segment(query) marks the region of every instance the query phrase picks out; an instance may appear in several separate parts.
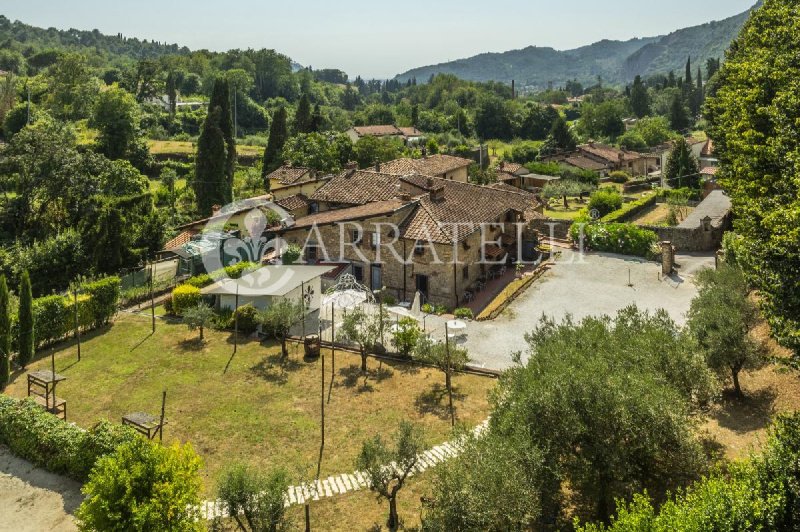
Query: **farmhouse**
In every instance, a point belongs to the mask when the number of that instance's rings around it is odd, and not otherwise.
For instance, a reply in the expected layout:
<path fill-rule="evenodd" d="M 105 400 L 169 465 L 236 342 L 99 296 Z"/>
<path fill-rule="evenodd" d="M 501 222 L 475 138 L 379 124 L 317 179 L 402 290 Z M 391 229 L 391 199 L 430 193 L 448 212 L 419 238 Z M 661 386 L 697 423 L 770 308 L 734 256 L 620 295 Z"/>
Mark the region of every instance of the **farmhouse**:
<path fill-rule="evenodd" d="M 502 161 L 497 169 L 497 181 L 526 191 L 535 191 L 544 187 L 547 183 L 560 180 L 560 176 L 553 176 L 541 175 L 532 173 L 526 168 L 519 164 Z"/>
<path fill-rule="evenodd" d="M 577 151 L 578 156 L 595 162 L 602 166 L 602 169 L 608 171 L 623 171 L 634 176 L 639 176 L 646 175 L 657 170 L 660 166 L 660 158 L 654 155 L 649 155 L 620 149 L 610 146 L 593 142 L 587 144 L 578 146 Z"/>
<path fill-rule="evenodd" d="M 380 164 L 376 169 L 385 173 L 405 175 L 414 173 L 467 183 L 469 178 L 468 170 L 473 160 L 443 154 L 425 155 L 424 151 L 421 159 L 402 158 Z"/>
<path fill-rule="evenodd" d="M 316 192 L 311 199 L 319 202 L 320 212 L 296 220 L 296 224 L 279 231 L 283 239 L 302 248 L 305 263 L 346 262 L 355 278 L 375 291 L 384 288 L 399 301 L 410 301 L 418 290 L 426 301 L 454 308 L 468 300 L 474 287 L 495 269 L 503 268 L 522 254 L 524 258 L 533 258 L 534 236 L 529 227 L 530 221 L 541 217 L 542 206 L 534 195 L 519 190 L 498 189 L 416 174 L 405 176 L 352 169 L 334 178 Z"/>
<path fill-rule="evenodd" d="M 424 136 L 422 132 L 413 127 L 398 127 L 394 125 L 375 125 L 371 126 L 355 126 L 346 131 L 346 133 L 353 143 L 364 137 L 397 138 L 406 142 L 417 141 Z"/>
<path fill-rule="evenodd" d="M 274 200 L 278 200 L 298 194 L 308 195 L 312 193 L 325 183 L 330 176 L 322 176 L 315 170 L 310 168 L 294 166 L 287 162 L 266 176 L 266 180 Z"/>

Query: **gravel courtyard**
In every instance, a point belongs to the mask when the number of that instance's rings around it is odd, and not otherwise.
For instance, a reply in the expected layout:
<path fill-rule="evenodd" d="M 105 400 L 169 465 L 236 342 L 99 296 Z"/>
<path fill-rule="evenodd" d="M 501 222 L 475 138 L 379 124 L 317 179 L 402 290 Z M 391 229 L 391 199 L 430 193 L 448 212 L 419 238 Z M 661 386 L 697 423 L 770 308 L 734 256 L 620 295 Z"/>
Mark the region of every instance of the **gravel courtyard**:
<path fill-rule="evenodd" d="M 709 255 L 678 255 L 677 260 L 680 267 L 678 273 L 669 278 L 660 278 L 661 265 L 630 257 L 605 254 L 579 254 L 566 250 L 553 267 L 532 285 L 494 321 L 469 323 L 465 345 L 469 350 L 473 366 L 502 371 L 512 365 L 512 353 L 526 350 L 524 334 L 534 328 L 543 314 L 559 320 L 570 313 L 575 319 L 606 314 L 611 315 L 631 304 L 647 310 L 665 309 L 676 322 L 683 324 L 692 299 L 697 293 L 692 281 L 694 273 L 701 268 L 714 266 L 714 257 Z M 440 318 L 428 317 L 427 322 L 428 330 L 433 329 L 434 336 L 443 336 L 444 324 Z"/>

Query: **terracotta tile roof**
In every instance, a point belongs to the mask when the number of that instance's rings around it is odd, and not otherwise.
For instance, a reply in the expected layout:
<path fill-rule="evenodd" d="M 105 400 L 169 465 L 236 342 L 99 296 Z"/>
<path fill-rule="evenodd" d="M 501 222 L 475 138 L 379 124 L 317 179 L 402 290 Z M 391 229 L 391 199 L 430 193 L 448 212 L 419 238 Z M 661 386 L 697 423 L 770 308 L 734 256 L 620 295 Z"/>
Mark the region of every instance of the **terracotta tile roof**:
<path fill-rule="evenodd" d="M 315 176 L 313 170 L 305 167 L 282 166 L 266 176 L 268 180 L 276 180 L 282 184 L 287 185 L 295 184 L 301 182 L 314 180 Z"/>
<path fill-rule="evenodd" d="M 164 246 L 164 250 L 171 250 L 182 246 L 190 241 L 193 236 L 199 234 L 199 230 L 193 229 L 188 229 L 183 231 L 167 242 Z"/>
<path fill-rule="evenodd" d="M 498 172 L 502 172 L 507 173 L 521 175 L 520 173 L 525 174 L 530 172 L 522 165 L 517 163 L 502 161 L 498 167 Z"/>
<path fill-rule="evenodd" d="M 516 175 L 513 173 L 511 173 L 503 171 L 498 171 L 496 174 L 497 181 L 511 181 L 518 180 L 520 176 Z"/>
<path fill-rule="evenodd" d="M 521 189 L 500 181 L 490 184 L 489 187 L 494 189 L 501 190 L 508 192 L 520 192 Z"/>
<path fill-rule="evenodd" d="M 308 207 L 309 205 L 309 200 L 305 195 L 301 194 L 295 194 L 277 201 L 276 200 L 277 205 L 287 210 L 291 211 Z"/>
<path fill-rule="evenodd" d="M 405 137 L 417 137 L 424 136 L 423 132 L 414 127 L 400 127 L 398 128 Z"/>
<path fill-rule="evenodd" d="M 587 157 L 579 155 L 574 155 L 576 156 L 567 157 L 564 162 L 572 166 L 585 170 L 600 171 L 608 168 L 608 164 L 601 163 Z"/>
<path fill-rule="evenodd" d="M 310 196 L 310 200 L 351 205 L 360 205 L 372 202 L 390 200 L 397 196 L 400 190 L 400 176 L 391 174 L 362 170 L 347 170 L 332 179 L 316 191 Z"/>
<path fill-rule="evenodd" d="M 611 146 L 597 143 L 591 143 L 578 146 L 578 150 L 602 159 L 614 164 L 622 160 L 625 161 L 634 161 L 642 158 L 642 155 L 638 153 L 619 149 Z"/>
<path fill-rule="evenodd" d="M 715 176 L 717 172 L 718 168 L 716 167 L 705 167 L 700 170 L 700 174 L 702 175 Z"/>
<path fill-rule="evenodd" d="M 352 128 L 359 137 L 370 136 L 403 136 L 403 131 L 395 125 L 375 125 L 373 126 L 356 126 Z"/>
<path fill-rule="evenodd" d="M 177 227 L 177 229 L 189 229 L 212 222 L 225 220 L 238 213 L 258 208 L 269 204 L 270 200 L 270 195 L 263 195 L 254 197 L 238 200 L 230 204 L 226 205 L 220 210 L 214 213 L 212 216 L 187 223 Z"/>
<path fill-rule="evenodd" d="M 397 199 L 392 199 L 385 201 L 378 201 L 352 207 L 331 210 L 318 213 L 303 217 L 297 219 L 295 224 L 291 227 L 286 228 L 284 231 L 290 231 L 294 229 L 308 228 L 314 225 L 327 225 L 341 222 L 359 220 L 385 215 L 391 214 L 415 202 L 411 201 L 405 201 Z"/>
<path fill-rule="evenodd" d="M 437 177 L 442 176 L 448 172 L 470 166 L 475 161 L 458 157 L 441 154 L 436 154 L 420 159 L 401 158 L 381 164 L 381 172 L 397 174 L 403 175 L 414 173 L 433 176 Z"/>
<path fill-rule="evenodd" d="M 534 195 L 517 189 L 513 191 L 421 176 L 408 176 L 402 179 L 431 192 L 419 198 L 419 206 L 403 224 L 401 236 L 409 239 L 429 241 L 448 244 L 454 241 L 460 241 L 479 229 L 480 224 L 493 223 L 500 219 L 509 211 L 524 213 L 527 219 L 540 216 L 535 210 L 540 204 Z M 457 224 L 473 224 L 453 226 Z"/>

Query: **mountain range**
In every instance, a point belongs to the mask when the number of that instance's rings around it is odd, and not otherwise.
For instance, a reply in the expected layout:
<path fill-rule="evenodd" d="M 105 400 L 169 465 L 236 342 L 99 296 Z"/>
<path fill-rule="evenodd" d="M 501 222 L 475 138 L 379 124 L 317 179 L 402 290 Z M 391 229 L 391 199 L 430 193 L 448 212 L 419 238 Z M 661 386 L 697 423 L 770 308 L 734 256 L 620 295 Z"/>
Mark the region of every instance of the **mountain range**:
<path fill-rule="evenodd" d="M 671 69 L 682 75 L 687 58 L 691 57 L 693 64 L 703 66 L 708 58 L 721 58 L 748 18 L 751 10 L 760 6 L 760 0 L 754 7 L 745 12 L 726 19 L 678 30 L 668 35 L 619 41 L 606 40 L 571 50 L 559 51 L 552 48 L 531 46 L 523 49 L 497 53 L 484 53 L 472 57 L 434 65 L 416 68 L 400 74 L 396 78 L 403 81 L 413 78 L 423 82 L 433 74 L 446 73 L 468 80 L 509 82 L 514 79 L 519 87 L 544 88 L 550 85 L 559 86 L 573 79 L 585 84 L 594 84 L 599 76 L 607 84 L 627 84 L 637 75 L 667 74 Z"/>

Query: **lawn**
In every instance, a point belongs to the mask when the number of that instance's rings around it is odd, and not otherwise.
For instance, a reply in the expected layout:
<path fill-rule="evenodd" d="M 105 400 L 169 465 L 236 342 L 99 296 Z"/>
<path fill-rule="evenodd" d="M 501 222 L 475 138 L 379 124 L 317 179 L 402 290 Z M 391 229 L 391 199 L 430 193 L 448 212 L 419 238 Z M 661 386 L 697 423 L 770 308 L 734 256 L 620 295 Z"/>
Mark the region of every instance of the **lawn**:
<path fill-rule="evenodd" d="M 632 220 L 632 223 L 639 225 L 667 225 L 667 221 L 670 213 L 670 208 L 668 204 L 665 203 L 652 206 L 644 211 Z M 683 216 L 679 219 L 679 223 L 695 209 L 691 207 L 683 207 L 682 212 Z"/>
<path fill-rule="evenodd" d="M 147 143 L 151 154 L 155 155 L 164 154 L 178 154 L 183 155 L 190 154 L 194 154 L 196 150 L 196 143 L 185 141 L 159 140 L 148 140 Z M 237 154 L 244 156 L 259 156 L 263 154 L 264 148 L 262 147 L 237 144 Z"/>
<path fill-rule="evenodd" d="M 320 413 L 320 361 L 304 362 L 297 346 L 291 348 L 290 362 L 284 367 L 278 364 L 278 346 L 244 339 L 233 357 L 232 334 L 207 330 L 205 345 L 198 345 L 196 332 L 189 332 L 184 325 L 158 321 L 156 334 L 151 335 L 149 313 L 141 315 L 121 314 L 110 328 L 84 337 L 81 362 L 76 361 L 76 346 L 68 344 L 56 348 L 56 370 L 68 378 L 58 388 L 58 395 L 68 400 L 69 420 L 87 428 L 103 418 L 118 422 L 123 414 L 140 411 L 158 414 L 162 390 L 167 390 L 165 441 L 189 441 L 206 462 L 203 474 L 207 494 L 211 494 L 219 472 L 229 463 L 242 460 L 264 469 L 284 465 L 296 480 L 313 478 L 319 457 Z M 431 445 L 448 440 L 451 431 L 441 373 L 431 369 L 369 360 L 370 372 L 365 385 L 359 373 L 360 356 L 338 351 L 335 356 L 336 371 L 331 389 L 331 356 L 326 355 L 326 399 L 330 390 L 330 402 L 326 404 L 326 443 L 320 468 L 324 476 L 352 471 L 362 442 L 371 436 L 391 433 L 404 418 L 422 425 Z M 457 420 L 473 427 L 488 415 L 487 392 L 496 384 L 493 379 L 461 374 L 455 377 Z M 26 395 L 25 375 L 18 374 L 6 393 L 19 397 Z M 50 368 L 48 350 L 28 370 Z"/>
<path fill-rule="evenodd" d="M 588 203 L 587 199 L 580 200 L 578 197 L 568 197 L 568 208 L 564 208 L 564 203 L 562 198 L 552 198 L 545 207 L 544 214 L 546 216 L 554 219 L 573 220 L 577 218 Z"/>

